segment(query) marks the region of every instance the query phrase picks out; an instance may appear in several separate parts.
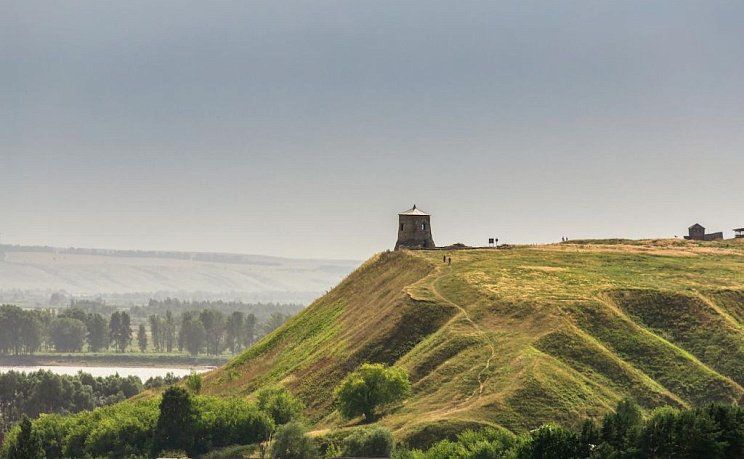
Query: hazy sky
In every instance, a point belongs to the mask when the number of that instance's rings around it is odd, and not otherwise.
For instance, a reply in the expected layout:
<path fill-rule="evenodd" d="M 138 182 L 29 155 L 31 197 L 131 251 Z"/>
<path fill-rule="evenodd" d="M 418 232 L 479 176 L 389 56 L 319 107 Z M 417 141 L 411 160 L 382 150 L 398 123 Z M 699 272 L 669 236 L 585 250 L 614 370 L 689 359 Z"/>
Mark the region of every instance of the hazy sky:
<path fill-rule="evenodd" d="M 307 257 L 361 258 L 395 245 L 397 213 L 415 204 L 431 213 L 435 243 L 483 244 L 492 235 L 506 242 L 545 242 L 567 237 L 666 237 L 683 234 L 694 221 L 731 236 L 731 228 L 744 225 L 744 2 L 608 2 L 330 1 L 278 2 L 94 1 L 44 2 L 0 1 L 0 237 L 3 242 L 93 247 L 225 251 Z"/>

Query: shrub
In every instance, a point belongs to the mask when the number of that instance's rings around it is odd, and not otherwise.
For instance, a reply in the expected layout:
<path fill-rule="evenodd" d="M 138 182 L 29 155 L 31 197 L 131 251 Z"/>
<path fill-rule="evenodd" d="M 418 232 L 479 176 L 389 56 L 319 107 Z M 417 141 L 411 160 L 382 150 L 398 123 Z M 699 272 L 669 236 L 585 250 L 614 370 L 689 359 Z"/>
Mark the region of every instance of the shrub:
<path fill-rule="evenodd" d="M 394 442 L 392 434 L 388 428 L 378 426 L 376 427 L 356 430 L 344 440 L 344 446 L 343 451 L 345 456 L 360 457 L 388 457 L 393 449 Z"/>
<path fill-rule="evenodd" d="M 261 411 L 254 405 L 243 399 L 235 398 L 199 397 L 195 401 L 197 411 L 199 415 L 196 424 L 194 436 L 199 439 L 199 443 L 195 445 L 195 452 L 204 452 L 212 448 L 240 444 L 251 444 L 266 440 L 274 429 L 274 423 L 268 414 Z"/>
<path fill-rule="evenodd" d="M 349 374 L 340 384 L 335 391 L 337 403 L 340 413 L 347 418 L 352 418 L 359 415 L 364 415 L 365 420 L 369 422 L 373 420 L 375 409 L 379 406 L 402 400 L 410 393 L 411 386 L 407 373 L 402 368 L 388 367 L 382 364 L 363 364 L 359 369 Z"/>
<path fill-rule="evenodd" d="M 272 417 L 276 425 L 282 425 L 298 418 L 304 409 L 304 404 L 283 387 L 279 386 L 272 386 L 258 390 L 257 399 L 258 408 Z"/>
<path fill-rule="evenodd" d="M 314 459 L 318 457 L 317 452 L 310 438 L 306 436 L 306 431 L 303 425 L 295 421 L 286 424 L 278 428 L 271 453 L 273 459 Z"/>
<path fill-rule="evenodd" d="M 187 376 L 186 381 L 186 385 L 189 390 L 194 394 L 199 394 L 201 390 L 202 386 L 202 376 L 194 371 L 190 371 L 192 372 Z"/>

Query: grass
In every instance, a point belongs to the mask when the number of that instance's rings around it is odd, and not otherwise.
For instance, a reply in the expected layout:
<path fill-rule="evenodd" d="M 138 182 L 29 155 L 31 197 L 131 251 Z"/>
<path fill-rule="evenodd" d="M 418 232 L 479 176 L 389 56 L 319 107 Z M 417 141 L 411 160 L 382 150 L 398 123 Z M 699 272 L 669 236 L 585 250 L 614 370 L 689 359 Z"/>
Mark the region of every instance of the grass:
<path fill-rule="evenodd" d="M 414 251 L 388 252 L 375 256 L 322 298 L 224 367 L 204 375 L 204 394 L 250 396 L 259 386 L 269 383 L 282 383 L 307 404 L 306 416 L 317 430 L 353 427 L 359 420 L 345 421 L 333 410 L 333 390 L 340 380 L 362 362 L 382 362 L 406 368 L 413 380 L 412 396 L 404 403 L 384 409 L 380 422 L 393 430 L 398 440 L 420 447 L 471 426 L 500 426 L 518 432 L 552 421 L 570 425 L 605 414 L 622 398 L 633 397 L 646 409 L 667 404 L 690 407 L 711 401 L 735 402 L 744 400 L 744 334 L 744 244 L 736 242 L 646 241 L 613 240 L 516 247 L 509 250 Z M 442 255 L 452 256 L 452 266 L 442 264 Z"/>

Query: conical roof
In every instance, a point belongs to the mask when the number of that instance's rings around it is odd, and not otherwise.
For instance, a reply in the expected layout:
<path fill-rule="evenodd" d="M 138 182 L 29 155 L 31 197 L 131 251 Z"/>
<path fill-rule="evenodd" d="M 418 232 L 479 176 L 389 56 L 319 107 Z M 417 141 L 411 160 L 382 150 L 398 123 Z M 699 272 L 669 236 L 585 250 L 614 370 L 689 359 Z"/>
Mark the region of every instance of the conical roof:
<path fill-rule="evenodd" d="M 415 204 L 414 204 L 412 208 L 398 214 L 401 215 L 407 215 L 422 216 L 426 216 L 430 215 L 426 213 L 417 208 Z"/>

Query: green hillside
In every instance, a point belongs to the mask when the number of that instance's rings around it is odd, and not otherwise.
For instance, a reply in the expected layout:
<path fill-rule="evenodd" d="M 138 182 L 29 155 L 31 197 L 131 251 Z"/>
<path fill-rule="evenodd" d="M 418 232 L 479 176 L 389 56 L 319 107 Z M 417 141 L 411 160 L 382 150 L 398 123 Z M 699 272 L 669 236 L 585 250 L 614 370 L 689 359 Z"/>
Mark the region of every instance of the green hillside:
<path fill-rule="evenodd" d="M 204 392 L 217 395 L 248 395 L 265 383 L 282 383 L 304 400 L 317 429 L 345 426 L 332 407 L 332 391 L 339 381 L 362 362 L 382 362 L 406 368 L 413 381 L 413 394 L 403 405 L 390 408 L 381 420 L 401 438 L 423 441 L 430 436 L 476 424 L 499 425 L 518 432 L 551 421 L 574 426 L 586 417 L 602 415 L 624 397 L 633 397 L 646 408 L 664 404 L 691 406 L 711 401 L 744 402 L 744 245 L 736 242 L 698 243 L 683 241 L 620 241 L 614 240 L 480 250 L 387 252 L 373 257 L 339 285 L 285 325 L 227 365 L 206 375 Z M 451 267 L 441 261 L 444 254 L 453 258 Z"/>

